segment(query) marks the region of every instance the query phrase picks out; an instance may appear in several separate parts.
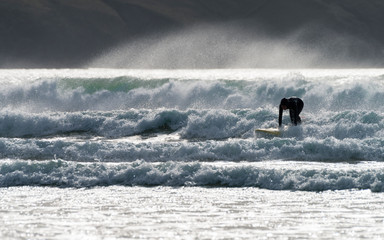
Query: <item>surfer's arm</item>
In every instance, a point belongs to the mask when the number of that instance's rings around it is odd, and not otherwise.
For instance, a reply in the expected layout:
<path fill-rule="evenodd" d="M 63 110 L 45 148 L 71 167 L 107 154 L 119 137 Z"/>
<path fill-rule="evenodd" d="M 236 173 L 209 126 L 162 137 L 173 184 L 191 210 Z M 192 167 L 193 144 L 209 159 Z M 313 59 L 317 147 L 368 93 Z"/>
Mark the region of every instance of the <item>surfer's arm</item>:
<path fill-rule="evenodd" d="M 278 119 L 279 127 L 281 127 L 282 123 L 282 118 L 283 110 L 280 104 L 279 106 L 279 118 Z"/>

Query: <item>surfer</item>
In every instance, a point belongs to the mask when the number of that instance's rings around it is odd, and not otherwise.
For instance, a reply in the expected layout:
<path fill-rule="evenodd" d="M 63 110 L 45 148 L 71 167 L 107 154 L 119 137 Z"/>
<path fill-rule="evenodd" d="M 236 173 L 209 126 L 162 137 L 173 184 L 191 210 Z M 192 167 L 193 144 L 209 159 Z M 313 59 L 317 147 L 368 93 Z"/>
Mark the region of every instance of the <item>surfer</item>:
<path fill-rule="evenodd" d="M 279 121 L 279 126 L 280 128 L 282 124 L 282 120 L 283 110 L 285 110 L 289 109 L 290 117 L 292 124 L 296 126 L 296 125 L 301 123 L 301 119 L 299 115 L 301 112 L 304 106 L 304 105 L 303 101 L 299 98 L 295 97 L 292 97 L 288 99 L 284 98 L 281 100 L 279 108 L 279 116 L 278 123 Z"/>

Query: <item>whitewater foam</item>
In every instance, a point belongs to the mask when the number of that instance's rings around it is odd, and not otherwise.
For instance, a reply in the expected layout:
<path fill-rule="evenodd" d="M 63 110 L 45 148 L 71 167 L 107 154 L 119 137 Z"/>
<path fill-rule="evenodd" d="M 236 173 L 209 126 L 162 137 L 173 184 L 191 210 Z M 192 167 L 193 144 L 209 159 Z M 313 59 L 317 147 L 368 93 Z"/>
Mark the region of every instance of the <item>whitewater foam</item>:
<path fill-rule="evenodd" d="M 253 163 L 198 163 L 194 162 L 190 163 L 171 162 L 159 163 L 151 163 L 140 161 L 126 164 L 122 163 L 115 164 L 99 163 L 80 163 L 61 161 L 45 161 L 41 162 L 31 161 L 2 161 L 0 171 L 1 171 L 0 182 L 2 187 L 31 185 L 40 186 L 75 187 L 86 187 L 120 185 L 131 186 L 204 186 L 227 187 L 255 187 L 273 190 L 292 190 L 315 191 L 351 189 L 369 189 L 376 192 L 384 191 L 383 178 L 383 164 L 358 164 L 354 165 L 293 162 L 273 162 L 257 164 Z"/>
<path fill-rule="evenodd" d="M 3 178 L 0 182 L 3 186 L 33 185 L 66 186 L 130 185 L 209 186 L 248 186 L 276 189 L 306 190 L 313 191 L 352 188 L 382 191 L 380 170 L 370 164 L 381 164 L 384 160 L 384 148 L 383 81 L 384 71 L 380 69 L 350 70 L 262 70 L 255 69 L 233 70 L 146 70 L 79 69 L 75 70 L 0 70 L 0 81 L 4 87 L 0 91 L 0 162 Z M 302 98 L 306 104 L 302 113 L 303 125 L 291 127 L 279 137 L 255 138 L 254 128 L 276 127 L 279 99 L 294 95 Z M 324 168 L 315 170 L 313 179 L 307 171 L 268 169 L 265 164 L 255 168 L 253 164 L 275 161 L 325 163 Z M 216 162 L 235 163 L 240 167 L 224 168 Z M 333 172 L 331 163 L 342 165 L 347 170 Z M 367 167 L 367 175 L 352 166 Z M 278 176 L 277 185 L 267 185 L 274 177 Z M 285 112 L 282 123 L 289 124 L 289 118 Z M 241 175 L 248 176 L 249 180 L 239 180 Z M 205 172 L 198 175 L 189 168 Z M 131 174 L 142 177 L 137 179 L 131 178 Z M 259 179 L 261 175 L 267 176 L 265 181 Z"/>

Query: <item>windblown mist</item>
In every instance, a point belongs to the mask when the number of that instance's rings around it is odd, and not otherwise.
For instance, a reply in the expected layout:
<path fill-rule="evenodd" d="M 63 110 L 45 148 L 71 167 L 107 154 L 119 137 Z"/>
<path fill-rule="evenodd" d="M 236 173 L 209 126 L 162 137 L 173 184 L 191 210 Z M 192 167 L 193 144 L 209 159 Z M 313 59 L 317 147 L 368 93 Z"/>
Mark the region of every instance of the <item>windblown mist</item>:
<path fill-rule="evenodd" d="M 273 67 L 278 68 L 308 68 L 330 66 L 335 67 L 358 66 L 362 67 L 375 64 L 365 58 L 364 53 L 357 53 L 355 49 L 366 49 L 367 53 L 373 51 L 374 46 L 350 36 L 346 36 L 326 29 L 310 29 L 310 26 L 298 30 L 284 37 L 273 36 L 262 30 L 249 32 L 237 25 L 216 24 L 196 26 L 191 28 L 166 34 L 159 34 L 148 36 L 128 42 L 102 54 L 86 65 L 90 67 L 128 68 L 259 68 Z M 361 59 L 357 59 L 357 54 L 361 54 Z"/>

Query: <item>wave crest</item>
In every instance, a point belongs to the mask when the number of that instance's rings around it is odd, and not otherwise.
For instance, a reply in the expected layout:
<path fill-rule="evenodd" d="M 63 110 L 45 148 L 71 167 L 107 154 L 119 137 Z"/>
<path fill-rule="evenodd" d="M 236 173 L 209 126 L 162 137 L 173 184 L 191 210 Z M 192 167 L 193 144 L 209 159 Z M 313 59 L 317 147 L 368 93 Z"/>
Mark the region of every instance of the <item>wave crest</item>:
<path fill-rule="evenodd" d="M 384 180 L 381 168 L 373 166 L 367 169 L 358 170 L 358 165 L 347 170 L 341 169 L 319 168 L 315 166 L 297 167 L 297 162 L 294 169 L 286 162 L 286 167 L 274 166 L 267 168 L 249 164 L 235 165 L 230 165 L 194 163 L 179 163 L 175 162 L 155 163 L 150 163 L 139 161 L 127 164 L 102 164 L 98 163 L 86 164 L 61 161 L 47 161 L 43 162 L 25 161 L 16 161 L 12 162 L 0 163 L 0 181 L 1 187 L 21 186 L 25 185 L 69 187 L 86 187 L 119 185 L 132 186 L 204 186 L 227 187 L 256 187 L 264 189 L 279 190 L 321 191 L 330 190 L 357 189 L 369 189 L 375 192 L 384 192 Z"/>

